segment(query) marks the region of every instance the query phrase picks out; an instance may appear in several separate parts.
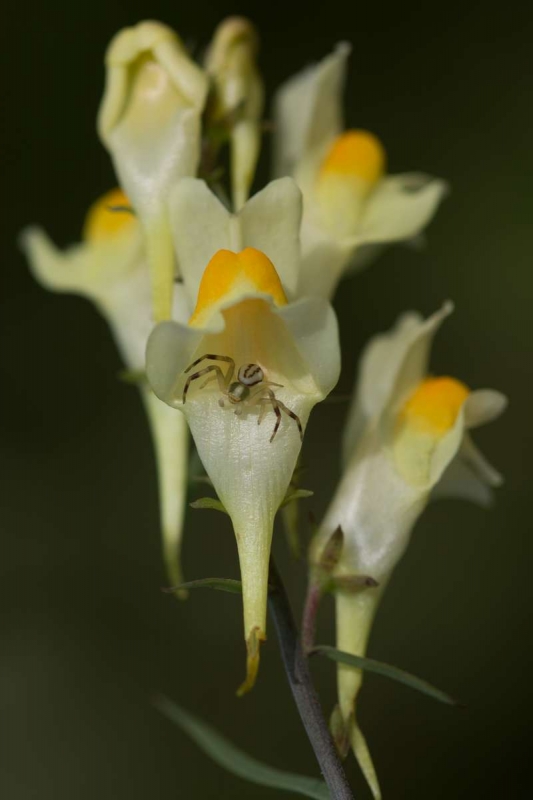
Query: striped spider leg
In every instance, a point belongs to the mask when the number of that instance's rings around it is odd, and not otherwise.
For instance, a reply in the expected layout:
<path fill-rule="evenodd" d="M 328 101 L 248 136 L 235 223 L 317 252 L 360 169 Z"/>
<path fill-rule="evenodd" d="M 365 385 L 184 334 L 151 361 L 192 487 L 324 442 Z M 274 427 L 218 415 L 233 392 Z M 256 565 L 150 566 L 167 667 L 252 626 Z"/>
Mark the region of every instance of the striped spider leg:
<path fill-rule="evenodd" d="M 220 390 L 223 394 L 227 394 L 228 389 L 235 370 L 235 363 L 233 359 L 227 356 L 212 354 L 205 354 L 189 365 L 183 372 L 188 373 L 191 369 L 205 360 L 222 361 L 229 364 L 226 374 L 224 374 L 220 366 L 216 365 L 211 365 L 200 370 L 189 376 L 186 382 L 183 391 L 182 400 L 185 405 L 187 395 L 191 382 L 209 373 L 211 373 L 208 379 L 202 384 L 202 388 L 213 378 L 217 379 Z"/>
<path fill-rule="evenodd" d="M 283 411 L 296 422 L 299 432 L 301 440 L 303 441 L 303 430 L 299 417 L 275 396 L 274 392 L 266 387 L 265 391 L 267 396 L 259 394 L 250 401 L 262 405 L 258 419 L 258 425 L 261 423 L 270 404 L 276 416 L 276 422 L 271 436 L 269 441 L 272 442 L 279 428 L 281 421 L 281 411 Z"/>

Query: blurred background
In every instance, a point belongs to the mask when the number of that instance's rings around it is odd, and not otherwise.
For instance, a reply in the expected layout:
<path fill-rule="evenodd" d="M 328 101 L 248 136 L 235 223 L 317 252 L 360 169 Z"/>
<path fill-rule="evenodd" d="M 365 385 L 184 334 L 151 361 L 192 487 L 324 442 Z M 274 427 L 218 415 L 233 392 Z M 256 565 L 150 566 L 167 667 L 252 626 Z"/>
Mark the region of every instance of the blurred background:
<path fill-rule="evenodd" d="M 261 64 L 270 98 L 278 83 L 327 52 L 341 39 L 354 43 L 345 104 L 348 125 L 373 129 L 386 144 L 391 172 L 420 170 L 448 179 L 453 190 L 428 230 L 428 247 L 422 252 L 393 247 L 369 270 L 343 284 L 337 300 L 345 365 L 338 391 L 350 391 L 360 350 L 371 335 L 389 328 L 399 313 L 410 308 L 429 314 L 451 297 L 457 309 L 436 338 L 432 370 L 459 377 L 475 388 L 494 387 L 510 395 L 510 408 L 500 421 L 477 432 L 476 441 L 507 479 L 492 510 L 484 511 L 460 501 L 442 501 L 428 507 L 385 597 L 371 639 L 369 655 L 414 672 L 460 699 L 467 708 L 452 709 L 377 676 L 367 677 L 359 712 L 387 798 L 530 797 L 532 556 L 531 477 L 533 360 L 531 313 L 533 277 L 532 19 L 509 7 L 496 18 L 481 1 L 445 7 L 328 3 L 325 8 L 302 5 L 94 1 L 84 5 L 28 0 L 3 27 L 4 125 L 2 129 L 4 216 L 0 326 L 1 413 L 0 418 L 0 795 L 7 800 L 107 800 L 159 798 L 269 798 L 275 794 L 225 774 L 150 705 L 152 692 L 163 692 L 210 722 L 253 755 L 279 767 L 316 776 L 317 767 L 287 688 L 273 631 L 263 650 L 260 678 L 254 692 L 239 701 L 234 696 L 244 670 L 240 599 L 231 595 L 197 592 L 184 604 L 163 593 L 154 456 L 137 391 L 117 380 L 120 362 L 103 319 L 81 298 L 48 294 L 33 282 L 16 244 L 17 233 L 28 223 L 39 222 L 61 246 L 77 240 L 88 204 L 115 183 L 109 161 L 95 134 L 95 116 L 103 85 L 103 53 L 115 31 L 148 17 L 170 23 L 199 54 L 222 16 L 244 12 L 258 24 L 262 39 Z M 322 405 L 312 415 L 304 448 L 305 486 L 316 493 L 303 507 L 321 517 L 336 482 L 344 406 Z M 236 549 L 228 520 L 213 512 L 189 510 L 184 549 L 186 577 L 238 576 Z M 280 529 L 273 545 L 298 615 L 305 586 L 305 565 L 292 561 Z M 334 665 L 320 662 L 312 666 L 328 714 L 335 697 Z M 319 640 L 333 644 L 332 603 L 324 603 Z M 352 758 L 346 766 L 357 798 L 370 796 Z M 268 180 L 268 157 L 261 162 L 258 185 Z"/>

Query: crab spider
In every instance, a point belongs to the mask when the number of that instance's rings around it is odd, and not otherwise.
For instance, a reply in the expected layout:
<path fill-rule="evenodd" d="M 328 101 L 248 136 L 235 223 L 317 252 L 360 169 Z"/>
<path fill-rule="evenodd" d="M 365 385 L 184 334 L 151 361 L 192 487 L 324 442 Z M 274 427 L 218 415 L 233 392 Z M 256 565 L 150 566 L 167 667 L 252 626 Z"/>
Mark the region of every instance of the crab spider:
<path fill-rule="evenodd" d="M 242 413 L 243 404 L 261 406 L 258 421 L 258 426 L 262 422 L 268 406 L 271 406 L 276 416 L 276 421 L 273 432 L 269 441 L 272 442 L 279 428 L 281 421 L 281 411 L 283 411 L 296 422 L 302 441 L 303 431 L 299 417 L 277 398 L 270 387 L 282 387 L 282 385 L 265 379 L 264 371 L 258 364 L 250 363 L 240 366 L 237 372 L 237 378 L 234 382 L 235 362 L 231 357 L 213 354 L 205 354 L 189 365 L 183 372 L 188 373 L 195 366 L 206 360 L 226 362 L 228 366 L 225 375 L 220 365 L 212 365 L 202 368 L 188 377 L 184 386 L 182 398 L 184 405 L 191 382 L 203 376 L 209 374 L 207 379 L 200 388 L 204 387 L 210 381 L 216 379 L 220 390 L 230 403 L 236 405 L 235 414 Z M 224 398 L 219 398 L 219 406 L 224 407 Z"/>

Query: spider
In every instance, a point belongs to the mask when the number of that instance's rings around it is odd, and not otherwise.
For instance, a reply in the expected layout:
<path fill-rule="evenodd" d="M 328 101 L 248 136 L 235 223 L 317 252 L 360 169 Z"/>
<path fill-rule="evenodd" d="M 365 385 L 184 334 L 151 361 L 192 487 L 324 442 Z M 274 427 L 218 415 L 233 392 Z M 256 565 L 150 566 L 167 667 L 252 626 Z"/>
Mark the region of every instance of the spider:
<path fill-rule="evenodd" d="M 229 365 L 225 375 L 219 365 L 211 365 L 203 368 L 189 376 L 184 386 L 183 393 L 183 403 L 185 404 L 188 391 L 191 383 L 202 376 L 211 373 L 207 379 L 200 388 L 204 387 L 208 382 L 216 378 L 220 390 L 230 403 L 236 405 L 235 414 L 240 415 L 244 404 L 261 406 L 258 421 L 258 426 L 262 421 L 269 405 L 271 405 L 277 419 L 269 441 L 272 442 L 280 426 L 282 410 L 296 422 L 302 441 L 303 431 L 299 417 L 279 400 L 270 387 L 282 387 L 282 385 L 266 380 L 263 369 L 257 364 L 250 363 L 240 366 L 237 372 L 237 381 L 232 381 L 235 370 L 235 362 L 231 357 L 213 354 L 205 354 L 189 365 L 183 373 L 188 373 L 194 367 L 205 360 L 220 361 L 225 362 Z M 219 398 L 219 406 L 224 407 L 224 398 Z"/>

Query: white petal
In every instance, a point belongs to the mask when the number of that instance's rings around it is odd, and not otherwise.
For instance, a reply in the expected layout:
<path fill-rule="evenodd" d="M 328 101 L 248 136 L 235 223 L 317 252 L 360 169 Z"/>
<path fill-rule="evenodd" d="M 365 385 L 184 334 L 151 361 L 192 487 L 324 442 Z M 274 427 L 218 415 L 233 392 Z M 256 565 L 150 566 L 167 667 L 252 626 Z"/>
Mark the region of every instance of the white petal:
<path fill-rule="evenodd" d="M 338 337 L 338 326 L 336 316 L 330 304 L 318 298 L 309 298 L 293 304 L 288 305 L 279 309 L 278 314 L 285 322 L 297 345 L 298 349 L 323 397 L 327 395 L 335 386 L 339 378 L 341 365 L 340 360 L 340 349 Z"/>
<path fill-rule="evenodd" d="M 433 337 L 444 320 L 453 310 L 453 305 L 449 302 L 444 304 L 440 310 L 424 321 L 417 312 L 408 312 L 400 317 L 392 331 L 373 338 L 363 352 L 345 428 L 343 443 L 343 455 L 345 462 L 351 457 L 363 429 L 370 419 L 380 417 L 388 405 L 393 403 L 392 415 L 395 415 L 397 405 L 402 403 L 405 398 L 426 374 Z"/>
<path fill-rule="evenodd" d="M 33 274 L 37 281 L 53 291 L 81 294 L 97 300 L 105 296 L 110 286 L 138 269 L 142 262 L 142 242 L 140 231 L 132 229 L 105 242 L 95 243 L 84 242 L 70 247 L 63 251 L 55 246 L 44 230 L 37 227 L 24 229 L 20 238 L 20 244 L 28 259 Z"/>
<path fill-rule="evenodd" d="M 301 232 L 302 250 L 302 264 L 298 281 L 297 296 L 310 296 L 330 299 L 333 295 L 345 269 L 353 253 L 353 246 L 335 240 L 317 226 L 312 224 L 307 215 L 304 215 Z"/>
<path fill-rule="evenodd" d="M 271 182 L 266 187 L 251 198 L 240 213 L 243 246 L 256 248 L 266 254 L 274 265 L 289 299 L 295 295 L 300 268 L 300 229 L 302 213 L 302 195 L 295 182 L 289 178 L 283 178 Z"/>
<path fill-rule="evenodd" d="M 191 307 L 194 308 L 200 284 L 205 268 L 215 253 L 220 249 L 241 250 L 238 231 L 233 233 L 232 215 L 208 187 L 204 181 L 191 178 L 185 178 L 178 182 L 169 195 L 169 212 L 179 270 L 184 282 Z"/>
<path fill-rule="evenodd" d="M 145 350 L 148 336 L 153 326 L 153 320 L 150 307 L 150 283 L 141 234 L 138 228 L 132 229 L 108 241 L 93 243 L 83 242 L 62 251 L 55 247 L 45 232 L 37 228 L 30 228 L 23 232 L 21 243 L 36 279 L 45 286 L 53 291 L 79 294 L 93 301 L 109 323 L 125 364 L 132 370 L 144 369 Z M 187 320 L 189 315 L 184 302 L 183 288 L 177 284 L 173 292 L 173 312 L 176 319 Z"/>
<path fill-rule="evenodd" d="M 478 477 L 461 456 L 461 451 L 451 462 L 434 488 L 431 495 L 433 499 L 457 498 L 470 501 L 482 507 L 489 507 L 492 503 L 492 493 L 490 487 Z"/>
<path fill-rule="evenodd" d="M 274 101 L 275 132 L 274 137 L 274 175 L 279 176 L 292 174 L 296 165 L 305 155 L 314 150 L 323 150 L 343 129 L 342 95 L 344 84 L 347 60 L 351 48 L 347 43 L 340 43 L 334 52 L 318 63 L 309 67 L 286 82 L 277 92 Z"/>
<path fill-rule="evenodd" d="M 496 488 L 502 485 L 504 480 L 502 475 L 489 463 L 474 443 L 468 432 L 464 438 L 461 451 L 461 457 L 475 473 L 480 479 L 490 486 Z"/>
<path fill-rule="evenodd" d="M 253 247 L 265 253 L 274 265 L 289 297 L 295 293 L 300 261 L 299 248 L 299 232 L 301 216 L 301 194 L 294 182 L 288 178 L 274 181 L 249 200 L 238 215 L 232 215 L 223 205 L 203 181 L 188 178 L 180 181 L 172 192 L 169 205 L 176 252 L 180 271 L 183 276 L 188 295 L 194 306 L 203 273 L 212 256 L 220 249 L 239 251 L 246 247 Z"/>
<path fill-rule="evenodd" d="M 416 336 L 413 336 L 399 366 L 395 383 L 391 391 L 391 401 L 394 406 L 403 404 L 405 399 L 426 375 L 428 371 L 430 352 L 434 337 L 443 322 L 453 311 L 454 307 L 452 301 L 446 301 L 439 310 L 424 321 L 420 326 Z"/>
<path fill-rule="evenodd" d="M 477 390 L 470 395 L 465 405 L 465 423 L 467 428 L 471 429 L 487 423 L 499 417 L 505 410 L 508 404 L 508 400 L 506 396 L 499 392 L 494 390 L 487 389 L 485 390 Z"/>
<path fill-rule="evenodd" d="M 432 496 L 436 498 L 447 497 L 456 497 L 469 500 L 484 507 L 488 507 L 492 502 L 492 489 L 501 486 L 503 482 L 503 477 L 485 458 L 473 442 L 469 434 L 465 433 L 460 450 L 444 473 L 433 491 Z M 465 405 L 465 414 L 468 402 Z M 475 392 L 471 397 L 479 393 Z"/>
<path fill-rule="evenodd" d="M 204 336 L 204 332 L 173 321 L 167 321 L 156 326 L 149 337 L 146 350 L 146 368 L 148 380 L 156 396 L 166 403 L 177 408 L 181 405 L 181 396 L 176 390 L 177 383 L 182 380 L 184 371 L 193 360 L 193 356 Z"/>
<path fill-rule="evenodd" d="M 358 573 L 371 576 L 381 583 L 386 579 L 405 551 L 415 522 L 427 502 L 429 490 L 424 486 L 417 486 L 407 483 L 397 470 L 392 458 L 384 447 L 378 430 L 374 428 L 368 431 L 346 468 L 320 529 L 319 542 L 323 545 L 332 532 L 340 525 L 345 535 L 341 567 L 348 574 Z"/>
<path fill-rule="evenodd" d="M 384 178 L 373 191 L 369 198 L 361 218 L 360 226 L 354 239 L 357 244 L 395 241 L 412 238 L 418 235 L 430 221 L 438 205 L 449 190 L 447 184 L 442 180 L 423 175 L 413 174 L 404 174 Z"/>
<path fill-rule="evenodd" d="M 106 242 L 92 243 L 84 242 L 73 246 L 64 251 L 58 250 L 42 229 L 32 228 L 24 232 L 21 241 L 35 278 L 47 288 L 59 292 L 79 294 L 93 301 L 109 323 L 124 361 L 130 369 L 142 369 L 144 365 L 144 351 L 147 338 L 152 325 L 150 313 L 150 293 L 148 273 L 142 251 L 142 241 L 138 229 L 131 230 Z"/>

